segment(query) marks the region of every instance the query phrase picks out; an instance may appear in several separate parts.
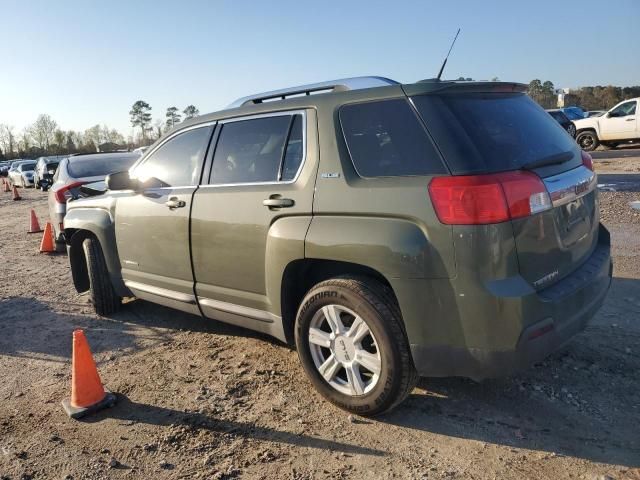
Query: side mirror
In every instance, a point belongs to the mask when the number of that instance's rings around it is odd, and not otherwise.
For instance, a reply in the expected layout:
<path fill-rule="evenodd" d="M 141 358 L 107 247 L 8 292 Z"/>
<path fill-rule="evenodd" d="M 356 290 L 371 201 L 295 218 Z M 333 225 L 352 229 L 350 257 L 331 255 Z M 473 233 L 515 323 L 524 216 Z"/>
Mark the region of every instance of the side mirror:
<path fill-rule="evenodd" d="M 138 180 L 130 178 L 128 170 L 107 175 L 105 181 L 108 190 L 138 190 L 140 185 Z"/>

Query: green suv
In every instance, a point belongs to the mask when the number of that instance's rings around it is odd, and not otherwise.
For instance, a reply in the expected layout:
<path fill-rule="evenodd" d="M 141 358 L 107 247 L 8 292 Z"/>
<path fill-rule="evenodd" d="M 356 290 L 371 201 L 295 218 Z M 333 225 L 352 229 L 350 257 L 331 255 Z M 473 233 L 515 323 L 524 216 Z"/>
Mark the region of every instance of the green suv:
<path fill-rule="evenodd" d="M 183 122 L 155 143 L 129 171 L 110 175 L 104 194 L 69 201 L 63 228 L 76 290 L 89 292 L 98 315 L 109 315 L 120 307 L 122 297 L 133 296 L 193 314 L 263 332 L 295 346 L 308 377 L 318 391 L 337 406 L 365 416 L 391 410 L 409 394 L 419 376 L 466 376 L 477 380 L 504 375 L 544 358 L 582 330 L 604 301 L 612 274 L 609 233 L 599 222 L 597 183 L 591 160 L 544 110 L 524 94 L 525 85 L 502 82 L 457 82 L 432 80 L 403 85 L 380 76 L 340 80 L 276 91 L 240 99 L 228 109 Z"/>

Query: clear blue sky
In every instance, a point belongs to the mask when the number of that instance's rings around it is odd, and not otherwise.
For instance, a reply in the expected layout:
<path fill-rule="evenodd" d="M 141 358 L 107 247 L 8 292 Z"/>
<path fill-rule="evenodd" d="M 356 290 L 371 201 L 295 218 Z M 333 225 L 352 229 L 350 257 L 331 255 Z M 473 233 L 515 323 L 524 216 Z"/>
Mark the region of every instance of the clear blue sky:
<path fill-rule="evenodd" d="M 193 102 L 203 113 L 218 110 L 243 95 L 292 85 L 358 75 L 382 75 L 404 82 L 435 76 L 457 27 L 463 29 L 443 77 L 469 76 L 478 79 L 493 78 L 526 82 L 534 78 L 553 81 L 557 87 L 589 85 L 640 85 L 640 0 L 441 1 L 244 1 L 86 1 L 0 0 L 0 123 L 10 123 L 20 130 L 42 113 L 49 113 L 63 129 L 83 130 L 99 122 L 119 129 L 125 136 L 131 133 L 128 112 L 135 100 L 142 99 L 151 104 L 153 117 L 164 119 L 165 108 L 175 105 L 181 109 Z"/>

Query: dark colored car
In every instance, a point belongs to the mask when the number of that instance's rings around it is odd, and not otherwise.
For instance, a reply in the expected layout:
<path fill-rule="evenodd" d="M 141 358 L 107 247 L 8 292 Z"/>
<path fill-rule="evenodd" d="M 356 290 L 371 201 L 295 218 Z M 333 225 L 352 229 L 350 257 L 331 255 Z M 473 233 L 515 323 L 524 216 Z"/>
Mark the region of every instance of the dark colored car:
<path fill-rule="evenodd" d="M 67 200 L 79 195 L 79 187 L 85 184 L 101 181 L 109 174 L 129 168 L 141 156 L 137 153 L 123 152 L 103 153 L 76 155 L 63 159 L 52 176 L 52 182 L 48 197 L 49 213 L 58 249 L 64 249 L 63 230 L 63 222 L 66 211 Z"/>
<path fill-rule="evenodd" d="M 611 282 L 610 235 L 599 220 L 597 181 L 590 156 L 517 83 L 426 81 L 403 85 L 380 76 L 332 81 L 260 94 L 238 100 L 229 109 L 187 120 L 160 138 L 132 168 L 106 177 L 107 193 L 68 201 L 64 230 L 75 289 L 88 292 L 98 315 L 110 315 L 121 307 L 121 298 L 133 296 L 210 319 L 240 325 L 294 344 L 311 383 L 322 395 L 342 408 L 368 416 L 394 408 L 410 393 L 419 376 L 464 376 L 476 379 L 505 375 L 541 360 L 579 333 L 602 305 Z"/>
<path fill-rule="evenodd" d="M 561 111 L 571 120 L 579 120 L 587 116 L 585 111 L 579 107 L 575 106 L 568 107 L 564 107 L 559 109 Z"/>
<path fill-rule="evenodd" d="M 548 113 L 567 131 L 572 138 L 575 138 L 576 130 L 575 124 L 569 119 L 563 111 L 556 109 L 552 110 L 547 110 Z"/>

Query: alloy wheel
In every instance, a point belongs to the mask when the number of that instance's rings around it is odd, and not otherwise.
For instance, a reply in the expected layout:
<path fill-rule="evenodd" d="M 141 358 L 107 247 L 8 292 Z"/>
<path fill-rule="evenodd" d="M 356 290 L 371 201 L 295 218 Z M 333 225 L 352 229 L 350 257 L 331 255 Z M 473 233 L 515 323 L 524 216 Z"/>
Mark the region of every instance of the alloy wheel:
<path fill-rule="evenodd" d="M 341 305 L 330 304 L 317 311 L 310 323 L 308 337 L 310 351 L 315 367 L 327 383 L 336 390 L 346 395 L 353 396 L 361 396 L 366 394 L 374 388 L 378 382 L 382 366 L 381 355 L 374 335 L 366 321 L 351 310 Z"/>

